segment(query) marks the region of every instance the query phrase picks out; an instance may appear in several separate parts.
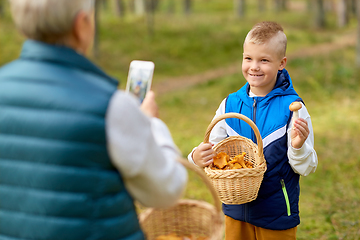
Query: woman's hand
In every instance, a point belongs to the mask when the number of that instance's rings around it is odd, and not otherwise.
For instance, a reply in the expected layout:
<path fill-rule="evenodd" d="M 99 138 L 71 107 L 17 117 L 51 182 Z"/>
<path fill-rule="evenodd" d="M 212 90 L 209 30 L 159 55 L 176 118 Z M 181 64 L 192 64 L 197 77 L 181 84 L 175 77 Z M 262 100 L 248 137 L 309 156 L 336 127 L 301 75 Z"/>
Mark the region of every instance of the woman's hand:
<path fill-rule="evenodd" d="M 146 95 L 140 107 L 140 108 L 142 112 L 150 117 L 154 117 L 159 118 L 159 110 L 157 104 L 155 100 L 155 95 L 153 91 L 149 91 Z"/>

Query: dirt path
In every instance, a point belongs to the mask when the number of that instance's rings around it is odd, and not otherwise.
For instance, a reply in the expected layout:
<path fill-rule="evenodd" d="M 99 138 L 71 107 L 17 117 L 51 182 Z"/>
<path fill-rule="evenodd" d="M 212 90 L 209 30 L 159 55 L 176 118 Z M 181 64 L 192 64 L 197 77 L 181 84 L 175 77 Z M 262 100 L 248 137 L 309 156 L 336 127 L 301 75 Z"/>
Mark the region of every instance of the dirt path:
<path fill-rule="evenodd" d="M 192 75 L 175 77 L 167 79 L 167 80 L 157 84 L 154 84 L 153 89 L 158 95 L 177 90 L 189 88 L 189 87 L 215 79 L 241 72 L 241 60 L 228 66 L 209 70 L 198 74 Z M 316 45 L 306 48 L 300 49 L 294 52 L 288 54 L 288 59 L 295 59 L 327 54 L 327 53 L 344 48 L 348 46 L 355 46 L 356 42 L 356 33 L 355 32 L 337 37 L 333 42 L 320 44 Z"/>

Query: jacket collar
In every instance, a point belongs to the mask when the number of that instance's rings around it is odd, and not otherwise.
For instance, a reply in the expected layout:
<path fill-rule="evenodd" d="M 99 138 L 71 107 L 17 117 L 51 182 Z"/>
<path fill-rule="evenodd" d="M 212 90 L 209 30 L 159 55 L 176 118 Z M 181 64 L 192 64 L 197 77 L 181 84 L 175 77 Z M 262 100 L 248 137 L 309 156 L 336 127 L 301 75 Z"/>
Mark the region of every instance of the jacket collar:
<path fill-rule="evenodd" d="M 283 69 L 284 70 L 278 71 L 277 78 L 275 85 L 272 91 L 264 97 L 255 97 L 257 98 L 257 102 L 265 102 L 276 96 L 281 95 L 297 95 L 297 94 L 293 88 L 292 82 L 289 74 L 287 70 Z M 253 104 L 253 98 L 249 98 L 250 85 L 247 83 L 236 93 L 238 97 L 242 99 L 243 102 L 250 106 Z"/>
<path fill-rule="evenodd" d="M 23 46 L 20 56 L 21 59 L 28 59 L 32 60 L 41 61 L 53 62 L 62 65 L 70 66 L 73 68 L 77 68 L 98 75 L 103 78 L 104 78 L 113 84 L 118 84 L 118 81 L 108 75 L 98 67 L 85 57 L 69 47 L 57 45 L 48 44 L 43 42 L 32 40 L 26 40 Z"/>

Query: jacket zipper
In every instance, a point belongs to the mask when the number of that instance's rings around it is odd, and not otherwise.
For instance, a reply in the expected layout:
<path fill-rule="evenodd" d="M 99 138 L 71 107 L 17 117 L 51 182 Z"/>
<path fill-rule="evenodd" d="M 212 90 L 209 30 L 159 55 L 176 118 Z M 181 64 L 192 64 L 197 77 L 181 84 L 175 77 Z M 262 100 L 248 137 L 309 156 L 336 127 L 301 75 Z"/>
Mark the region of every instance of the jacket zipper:
<path fill-rule="evenodd" d="M 285 183 L 283 179 L 281 179 L 282 190 L 285 198 L 287 209 L 287 215 L 289 216 L 291 215 L 290 204 L 286 188 Z"/>
<path fill-rule="evenodd" d="M 256 107 L 257 109 L 256 102 L 257 104 L 256 99 L 254 96 L 253 109 L 253 121 L 256 125 Z M 257 143 L 256 141 L 256 137 L 254 131 L 252 131 L 252 137 L 255 143 Z"/>
<path fill-rule="evenodd" d="M 256 125 L 256 98 L 254 98 L 253 107 L 253 121 Z M 244 206 L 244 221 L 247 222 L 248 222 L 248 206 L 246 203 Z M 252 131 L 252 139 L 254 139 L 255 144 L 256 142 L 256 137 L 254 131 Z"/>
<path fill-rule="evenodd" d="M 246 204 L 244 204 L 244 222 L 248 222 L 248 205 Z"/>

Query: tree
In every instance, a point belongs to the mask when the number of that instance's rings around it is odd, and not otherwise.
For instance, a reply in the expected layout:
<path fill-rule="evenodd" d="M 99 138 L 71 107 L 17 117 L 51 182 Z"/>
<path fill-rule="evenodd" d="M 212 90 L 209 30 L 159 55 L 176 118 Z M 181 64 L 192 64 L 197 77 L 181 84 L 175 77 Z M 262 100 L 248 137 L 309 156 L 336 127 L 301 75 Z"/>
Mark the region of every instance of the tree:
<path fill-rule="evenodd" d="M 338 25 L 339 27 L 343 27 L 347 25 L 349 22 L 350 17 L 350 13 L 351 1 L 347 0 L 339 0 L 337 5 Z"/>
<path fill-rule="evenodd" d="M 313 5 L 314 11 L 314 24 L 316 28 L 324 28 L 326 24 L 325 19 L 325 13 L 324 4 L 323 0 L 315 0 L 313 1 L 314 7 Z"/>
<path fill-rule="evenodd" d="M 116 16 L 123 17 L 125 14 L 125 6 L 123 0 L 113 0 L 114 11 Z"/>
<path fill-rule="evenodd" d="M 135 14 L 141 16 L 145 14 L 146 10 L 146 5 L 145 0 L 133 0 L 134 2 Z"/>
<path fill-rule="evenodd" d="M 159 0 L 151 0 L 150 3 L 151 10 L 154 12 L 158 9 L 159 4 Z"/>
<path fill-rule="evenodd" d="M 1 18 L 4 14 L 4 3 L 5 1 L 0 0 L 0 16 Z"/>
<path fill-rule="evenodd" d="M 357 12 L 356 8 L 357 4 L 357 0 L 350 0 L 350 9 L 353 15 L 356 16 L 357 15 L 356 10 Z"/>
<path fill-rule="evenodd" d="M 184 11 L 186 15 L 189 15 L 191 13 L 191 9 L 192 1 L 190 0 L 185 0 L 183 1 L 184 5 Z"/>
<path fill-rule="evenodd" d="M 356 60 L 356 65 L 359 69 L 360 67 L 360 0 L 357 0 L 356 5 L 356 12 L 358 25 L 357 23 L 357 43 Z"/>
<path fill-rule="evenodd" d="M 109 9 L 107 8 L 109 7 L 108 0 L 96 0 L 94 1 L 99 1 L 101 5 L 101 8 L 105 9 Z"/>
<path fill-rule="evenodd" d="M 157 1 L 155 4 L 155 0 L 147 0 L 145 1 L 146 5 L 146 16 L 148 31 L 149 35 L 153 35 L 154 31 L 154 13 L 157 6 L 156 7 Z"/>
<path fill-rule="evenodd" d="M 235 15 L 239 17 L 241 17 L 245 16 L 246 0 L 234 0 L 234 5 Z"/>
<path fill-rule="evenodd" d="M 275 8 L 276 11 L 281 11 L 286 10 L 287 6 L 287 0 L 274 0 Z"/>

